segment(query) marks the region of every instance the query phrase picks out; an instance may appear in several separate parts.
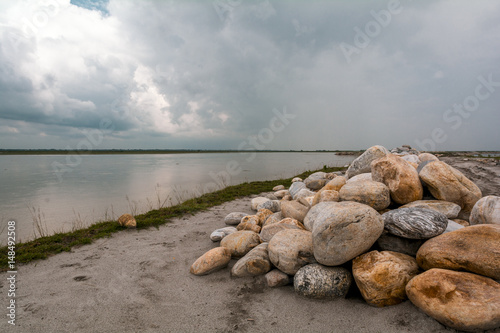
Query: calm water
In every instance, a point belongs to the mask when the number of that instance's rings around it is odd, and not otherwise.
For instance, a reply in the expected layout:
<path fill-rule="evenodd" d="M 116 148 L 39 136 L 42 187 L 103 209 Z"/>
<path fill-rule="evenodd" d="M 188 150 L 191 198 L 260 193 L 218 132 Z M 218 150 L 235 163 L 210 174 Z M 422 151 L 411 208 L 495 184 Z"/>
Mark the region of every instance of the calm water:
<path fill-rule="evenodd" d="M 81 156 L 81 160 L 69 159 L 67 155 L 11 156 L 0 156 L 0 244 L 6 244 L 6 225 L 9 220 L 16 220 L 17 240 L 25 241 L 35 237 L 33 215 L 37 216 L 48 233 L 84 227 L 96 221 L 114 219 L 124 213 L 139 214 L 162 205 L 171 205 L 206 192 L 247 181 L 266 180 L 289 177 L 307 170 L 321 169 L 323 165 L 334 166 L 342 166 L 354 160 L 351 156 L 338 156 L 331 153 L 239 153 L 202 153 L 196 154 L 146 155 L 93 155 Z"/>

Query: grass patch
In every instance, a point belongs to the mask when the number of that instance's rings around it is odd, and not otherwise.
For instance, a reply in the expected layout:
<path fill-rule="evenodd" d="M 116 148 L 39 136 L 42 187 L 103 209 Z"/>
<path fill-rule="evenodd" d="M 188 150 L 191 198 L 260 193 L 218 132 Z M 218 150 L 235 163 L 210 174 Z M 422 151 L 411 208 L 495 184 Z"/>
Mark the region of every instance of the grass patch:
<path fill-rule="evenodd" d="M 208 193 L 196 198 L 190 199 L 174 206 L 149 211 L 147 213 L 135 216 L 137 223 L 137 229 L 146 229 L 152 227 L 158 227 L 168 222 L 172 219 L 187 214 L 193 214 L 235 199 L 259 193 L 272 191 L 273 187 L 281 184 L 287 186 L 291 184 L 292 178 L 267 181 L 259 181 L 230 186 L 216 192 Z M 16 244 L 16 256 L 15 260 L 16 264 L 25 264 L 38 259 L 45 259 L 52 255 L 63 252 L 69 252 L 74 247 L 89 244 L 98 239 L 105 237 L 109 237 L 114 233 L 126 229 L 118 225 L 116 221 L 97 222 L 87 228 L 65 233 L 59 233 L 49 236 L 42 237 L 28 242 Z M 0 248 L 0 271 L 8 271 L 8 249 L 6 245 L 5 247 Z M 319 171 L 330 172 L 343 170 L 346 168 L 329 168 L 325 167 Z M 308 171 L 296 176 L 304 179 L 315 171 Z"/>

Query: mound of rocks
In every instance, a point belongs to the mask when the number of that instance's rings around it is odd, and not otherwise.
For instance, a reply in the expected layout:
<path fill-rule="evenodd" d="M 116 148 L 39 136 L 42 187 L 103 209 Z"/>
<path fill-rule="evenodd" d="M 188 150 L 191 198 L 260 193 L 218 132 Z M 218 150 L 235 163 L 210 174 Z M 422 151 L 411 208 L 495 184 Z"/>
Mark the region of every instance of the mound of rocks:
<path fill-rule="evenodd" d="M 294 178 L 288 187 L 281 185 L 273 188 L 273 193 L 265 193 L 248 203 L 255 214 L 232 212 L 225 217 L 224 222 L 228 227 L 216 229 L 210 237 L 213 242 L 220 242 L 220 246 L 208 251 L 194 262 L 190 270 L 193 275 L 209 274 L 230 265 L 231 276 L 238 278 L 263 276 L 268 286 L 273 288 L 292 284 L 296 293 L 307 298 L 333 300 L 346 297 L 351 288 L 357 288 L 367 304 L 377 307 L 393 306 L 408 299 L 426 313 L 448 327 L 467 331 L 482 330 L 500 327 L 500 215 L 500 198 L 493 196 L 483 197 L 478 187 L 460 172 L 429 153 L 421 153 L 407 145 L 389 151 L 383 146 L 372 146 L 353 161 L 345 173 L 314 172 L 305 179 Z"/>

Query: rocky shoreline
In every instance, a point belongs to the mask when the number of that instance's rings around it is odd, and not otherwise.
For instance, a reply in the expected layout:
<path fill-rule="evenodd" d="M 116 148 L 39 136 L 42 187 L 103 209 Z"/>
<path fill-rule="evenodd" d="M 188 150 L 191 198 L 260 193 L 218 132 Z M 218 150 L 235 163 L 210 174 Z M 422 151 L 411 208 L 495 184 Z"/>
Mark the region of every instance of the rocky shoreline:
<path fill-rule="evenodd" d="M 373 146 L 353 161 L 345 173 L 314 173 L 306 179 L 295 179 L 290 187 L 277 186 L 272 193 L 254 198 L 248 203 L 255 213 L 233 212 L 224 217 L 226 227 L 216 230 L 209 236 L 213 242 L 220 242 L 220 246 L 207 251 L 191 265 L 190 272 L 195 275 L 207 275 L 228 266 L 232 259 L 237 260 L 231 270 L 231 277 L 247 277 L 264 276 L 268 287 L 277 287 L 292 284 L 296 293 L 307 298 L 334 300 L 343 298 L 355 288 L 368 304 L 377 307 L 393 306 L 409 299 L 418 308 L 447 327 L 467 331 L 500 329 L 500 197 L 489 193 L 499 188 L 488 188 L 486 197 L 474 182 L 461 172 L 433 154 L 419 152 L 409 146 L 403 146 L 390 151 L 381 146 Z"/>

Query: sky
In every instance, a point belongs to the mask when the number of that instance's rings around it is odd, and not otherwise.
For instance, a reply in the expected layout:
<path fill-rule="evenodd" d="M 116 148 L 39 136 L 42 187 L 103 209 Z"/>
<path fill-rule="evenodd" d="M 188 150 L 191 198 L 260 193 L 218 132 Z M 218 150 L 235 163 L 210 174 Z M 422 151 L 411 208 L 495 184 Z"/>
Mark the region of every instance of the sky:
<path fill-rule="evenodd" d="M 210 149 L 357 150 L 380 144 L 390 149 L 407 143 L 420 150 L 500 150 L 500 2 L 495 0 L 375 1 L 331 1 L 213 0 L 207 1 L 71 0 L 0 0 L 0 149 Z"/>

